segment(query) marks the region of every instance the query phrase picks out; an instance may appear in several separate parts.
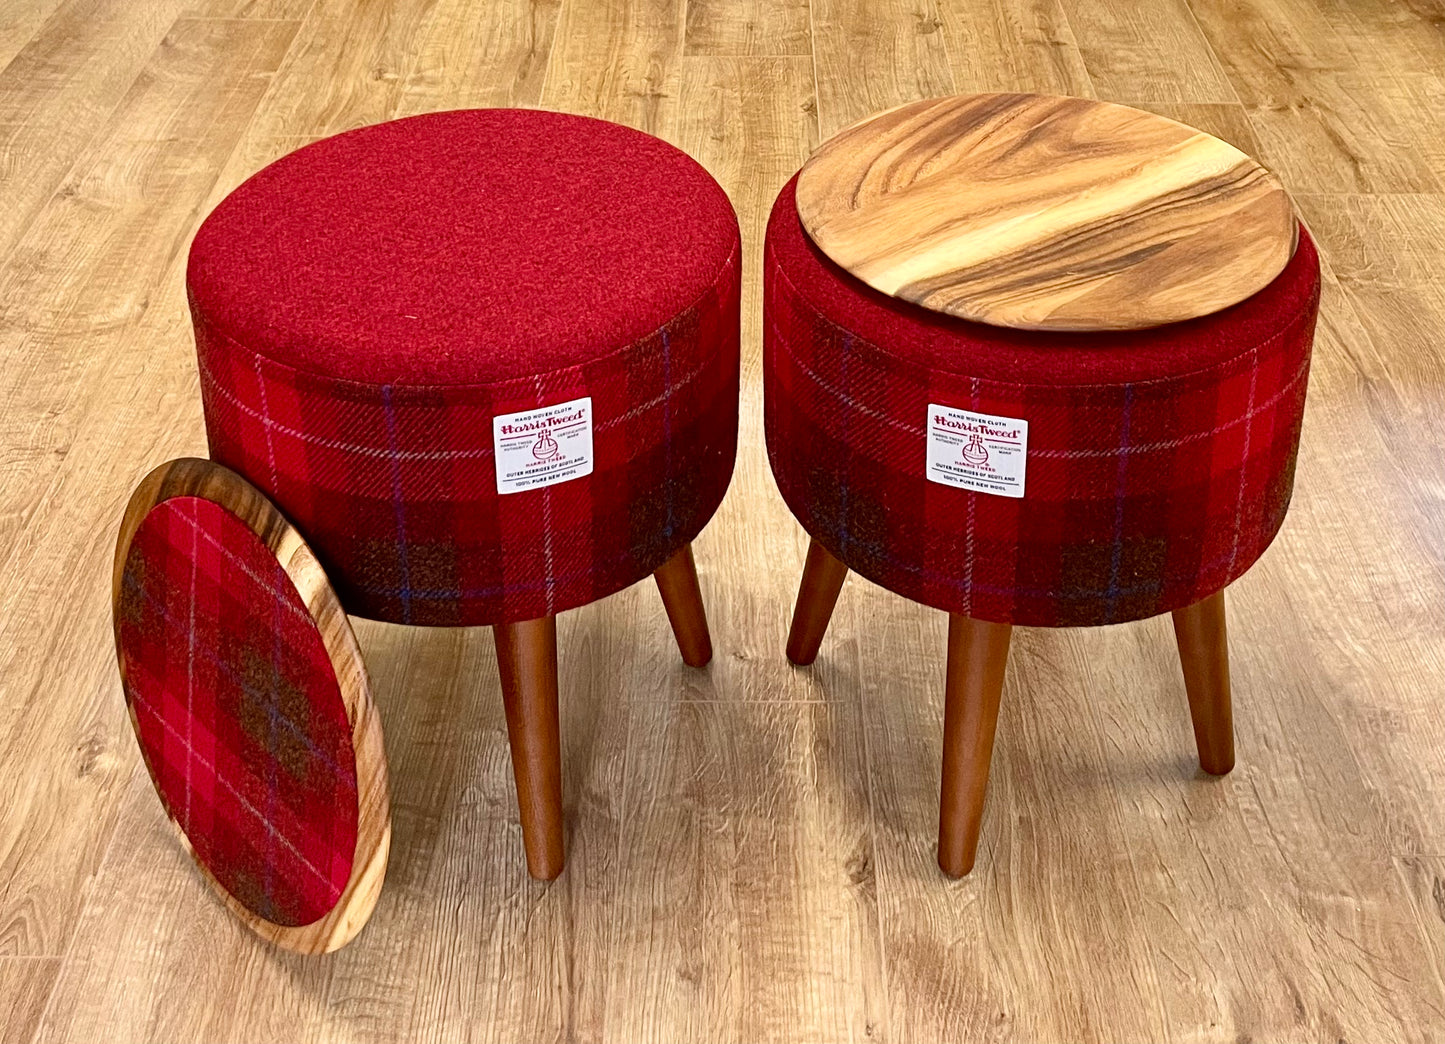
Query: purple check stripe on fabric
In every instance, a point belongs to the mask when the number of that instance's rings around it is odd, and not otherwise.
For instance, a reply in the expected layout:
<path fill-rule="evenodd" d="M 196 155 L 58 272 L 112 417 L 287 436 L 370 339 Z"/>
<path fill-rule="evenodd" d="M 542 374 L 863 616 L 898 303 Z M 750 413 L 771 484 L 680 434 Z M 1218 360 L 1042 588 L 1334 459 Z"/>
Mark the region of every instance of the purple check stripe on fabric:
<path fill-rule="evenodd" d="M 348 719 L 325 645 L 288 576 L 271 553 L 241 520 L 209 500 L 178 496 L 154 507 L 135 532 L 124 564 L 117 608 L 117 635 L 138 738 L 161 799 L 188 838 L 197 858 L 224 889 L 257 915 L 283 925 L 311 924 L 334 906 L 349 880 L 357 835 L 357 780 Z"/>

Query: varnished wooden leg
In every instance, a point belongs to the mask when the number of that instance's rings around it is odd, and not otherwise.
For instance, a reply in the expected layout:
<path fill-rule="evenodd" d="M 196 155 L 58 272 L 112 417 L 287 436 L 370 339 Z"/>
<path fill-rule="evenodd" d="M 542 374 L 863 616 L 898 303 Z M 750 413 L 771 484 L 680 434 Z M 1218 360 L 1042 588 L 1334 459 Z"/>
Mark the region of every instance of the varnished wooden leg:
<path fill-rule="evenodd" d="M 712 647 L 690 542 L 676 553 L 654 573 L 662 600 L 684 661 L 688 666 L 700 668 L 706 665 L 712 657 Z"/>
<path fill-rule="evenodd" d="M 811 540 L 786 647 L 787 658 L 796 665 L 809 665 L 816 659 L 848 569 L 816 540 Z"/>
<path fill-rule="evenodd" d="M 1235 763 L 1224 595 L 1220 592 L 1172 614 L 1201 767 L 1208 773 L 1222 775 L 1230 771 Z"/>
<path fill-rule="evenodd" d="M 529 874 L 540 880 L 554 880 L 564 867 L 564 833 L 562 808 L 555 617 L 495 625 L 493 629 L 510 741 L 510 746 Z"/>
<path fill-rule="evenodd" d="M 967 874 L 974 866 L 1012 625 L 984 622 L 956 613 L 950 614 L 946 684 L 942 781 L 938 857 L 939 866 L 947 875 L 958 877 Z"/>

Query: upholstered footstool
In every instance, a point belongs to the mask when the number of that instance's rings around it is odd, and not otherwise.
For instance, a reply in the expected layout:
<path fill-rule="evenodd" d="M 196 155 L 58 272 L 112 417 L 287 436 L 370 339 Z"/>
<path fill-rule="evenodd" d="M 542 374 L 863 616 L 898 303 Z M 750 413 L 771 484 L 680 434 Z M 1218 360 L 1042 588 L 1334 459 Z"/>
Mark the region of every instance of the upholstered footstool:
<path fill-rule="evenodd" d="M 827 142 L 778 196 L 767 232 L 765 254 L 765 419 L 769 459 L 782 496 L 812 539 L 786 651 L 795 664 L 814 660 L 847 570 L 950 615 L 938 859 L 947 874 L 966 874 L 974 861 L 1011 626 L 1097 626 L 1173 612 L 1201 765 L 1209 773 L 1228 773 L 1234 760 L 1222 591 L 1258 559 L 1280 528 L 1290 500 L 1320 283 L 1316 251 L 1274 177 L 1224 142 L 1160 117 L 1107 103 L 1026 95 L 982 95 L 917 103 L 868 119 Z"/>
<path fill-rule="evenodd" d="M 642 133 L 596 120 L 533 110 L 452 111 L 368 127 L 309 145 L 262 170 L 223 201 L 198 230 L 187 272 L 210 457 L 161 466 L 135 492 L 116 548 L 115 625 L 122 680 L 141 748 L 165 807 L 231 908 L 276 942 L 306 951 L 340 946 L 364 924 L 382 880 L 389 836 L 384 751 L 347 613 L 395 623 L 494 628 L 528 868 L 536 878 L 555 878 L 564 861 L 555 617 L 654 574 L 685 662 L 704 666 L 712 650 L 690 548 L 727 489 L 736 450 L 739 353 L 739 232 L 728 198 L 701 167 L 676 148 Z"/>

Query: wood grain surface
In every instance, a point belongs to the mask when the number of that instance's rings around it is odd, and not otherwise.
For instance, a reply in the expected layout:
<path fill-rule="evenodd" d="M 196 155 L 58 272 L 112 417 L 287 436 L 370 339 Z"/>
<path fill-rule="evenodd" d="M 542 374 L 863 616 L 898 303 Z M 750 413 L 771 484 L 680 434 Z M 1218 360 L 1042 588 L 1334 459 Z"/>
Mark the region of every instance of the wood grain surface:
<path fill-rule="evenodd" d="M 1438 0 L 780 0 L 779 4 L 621 0 L 25 0 L 2 5 L 0 104 L 0 603 L 0 1042 L 324 1043 L 773 1041 L 1253 1044 L 1438 1043 L 1445 1035 L 1445 630 L 1445 348 L 1445 163 Z M 387 738 L 394 834 L 386 885 L 366 932 L 334 955 L 299 958 L 258 939 L 199 883 L 139 760 L 116 673 L 108 600 L 116 523 L 135 484 L 160 460 L 206 452 L 184 287 L 185 244 L 202 216 L 248 173 L 321 133 L 403 112 L 470 103 L 542 105 L 643 124 L 687 150 L 718 177 L 739 209 L 744 241 L 743 409 L 734 485 L 694 549 L 716 655 L 705 672 L 685 667 L 650 582 L 558 618 L 567 870 L 548 885 L 527 878 L 492 637 L 483 629 L 406 628 L 355 620 Z M 1278 171 L 1325 254 L 1326 278 L 1294 504 L 1277 543 L 1229 593 L 1237 769 L 1221 780 L 1199 773 L 1172 628 L 1165 618 L 1112 628 L 1013 632 L 976 871 L 953 883 L 935 869 L 947 619 L 854 578 L 845 583 L 817 662 L 798 670 L 782 654 L 808 542 L 776 494 L 762 442 L 760 377 L 762 228 L 776 193 L 823 138 L 881 108 L 980 89 L 1059 92 L 1136 105 L 1220 135 Z"/>
<path fill-rule="evenodd" d="M 127 660 L 122 646 L 120 626 L 124 576 L 135 534 L 155 506 L 176 497 L 198 497 L 219 505 L 246 525 L 277 559 L 310 614 L 330 660 L 351 731 L 357 783 L 357 836 L 350 877 L 334 907 L 315 922 L 298 926 L 280 925 L 260 916 L 227 891 L 194 852 L 181 825 L 171 816 L 179 837 L 207 881 L 237 917 L 260 936 L 287 949 L 306 954 L 329 952 L 346 944 L 365 926 L 377 901 L 385 875 L 391 834 L 386 759 L 380 720 L 373 705 L 366 670 L 348 618 L 316 557 L 304 540 L 264 495 L 234 472 L 204 459 L 182 458 L 157 466 L 137 486 L 122 517 L 112 571 L 112 601 L 117 655 L 123 687 L 127 682 Z M 132 727 L 140 735 L 133 702 L 127 700 Z"/>
<path fill-rule="evenodd" d="M 804 166 L 797 185 L 798 214 L 815 243 L 837 264 L 881 292 L 950 315 L 1000 326 L 1042 330 L 1112 330 L 1145 328 L 1210 314 L 1251 296 L 1279 274 L 1295 248 L 1296 226 L 1290 201 L 1278 179 L 1234 146 L 1201 131 L 1142 110 L 1084 98 L 990 92 L 914 102 L 862 120 L 826 141 Z"/>

